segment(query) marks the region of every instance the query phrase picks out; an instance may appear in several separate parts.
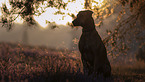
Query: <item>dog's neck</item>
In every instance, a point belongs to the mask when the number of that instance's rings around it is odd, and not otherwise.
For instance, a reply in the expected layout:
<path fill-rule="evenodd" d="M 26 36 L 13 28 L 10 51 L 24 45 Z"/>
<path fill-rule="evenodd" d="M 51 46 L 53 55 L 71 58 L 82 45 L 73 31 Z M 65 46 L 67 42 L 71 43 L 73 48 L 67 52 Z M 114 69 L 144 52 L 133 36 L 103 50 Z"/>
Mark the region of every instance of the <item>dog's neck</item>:
<path fill-rule="evenodd" d="M 86 24 L 88 25 L 84 25 L 82 30 L 83 34 L 85 32 L 86 33 L 87 32 L 91 32 L 97 30 L 95 28 L 95 24 Z"/>

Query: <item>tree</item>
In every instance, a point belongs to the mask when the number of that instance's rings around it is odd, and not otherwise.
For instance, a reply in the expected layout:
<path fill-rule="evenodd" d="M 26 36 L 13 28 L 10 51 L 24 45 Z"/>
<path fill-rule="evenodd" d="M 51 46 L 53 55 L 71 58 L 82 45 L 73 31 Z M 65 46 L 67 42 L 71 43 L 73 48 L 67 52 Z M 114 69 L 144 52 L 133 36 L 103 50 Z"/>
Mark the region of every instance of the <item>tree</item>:
<path fill-rule="evenodd" d="M 17 16 L 21 16 L 24 20 L 26 22 L 30 25 L 32 25 L 36 24 L 35 19 L 34 21 L 33 15 L 39 16 L 40 15 L 45 12 L 45 9 L 49 7 L 54 7 L 58 9 L 62 9 L 61 8 L 65 9 L 65 8 L 67 4 L 68 3 L 64 3 L 63 0 L 8 0 L 10 1 L 10 5 L 13 7 L 9 10 L 6 5 L 7 4 L 3 4 L 1 8 L 2 12 L 3 15 L 2 15 L 0 23 L 3 23 L 3 25 L 7 25 L 8 29 L 10 30 L 14 21 L 19 17 Z M 39 5 L 44 4 L 45 1 L 47 3 L 45 7 L 42 7 Z M 38 9 L 39 7 L 41 10 L 40 12 Z"/>
<path fill-rule="evenodd" d="M 121 53 L 117 53 L 118 54 L 122 53 L 122 52 L 127 54 L 128 50 L 132 47 L 131 46 L 130 44 L 134 42 L 132 41 L 138 41 L 140 47 L 142 45 L 145 40 L 145 39 L 144 35 L 141 34 L 143 34 L 145 30 L 145 26 L 141 25 L 143 26 L 136 25 L 138 24 L 138 21 L 140 21 L 140 24 L 144 24 L 145 22 L 143 18 L 145 17 L 145 11 L 144 13 L 145 5 L 145 1 L 143 0 L 119 0 L 116 3 L 117 5 L 121 4 L 122 9 L 121 10 L 119 13 L 119 15 L 117 19 L 118 24 L 113 31 L 107 31 L 109 35 L 108 37 L 104 39 L 104 42 L 106 42 L 106 45 L 109 45 L 113 48 L 110 51 L 112 55 L 116 55 L 116 54 L 114 51 L 120 52 Z"/>
<path fill-rule="evenodd" d="M 85 0 L 85 5 L 83 6 L 87 9 L 93 10 L 94 12 L 94 17 L 97 21 L 97 22 L 96 26 L 101 27 L 103 24 L 103 20 L 112 15 L 113 15 L 114 12 L 116 7 L 119 7 L 120 11 L 116 13 L 118 13 L 119 14 L 117 19 L 116 22 L 117 25 L 113 27 L 113 30 L 106 30 L 107 34 L 108 32 L 108 37 L 107 37 L 103 40 L 107 47 L 109 47 L 108 52 L 108 54 L 116 55 L 122 53 L 127 53 L 127 52 L 130 48 L 130 42 L 135 41 L 131 38 L 135 38 L 136 42 L 137 41 L 143 42 L 145 39 L 145 37 L 141 36 L 138 37 L 137 35 L 145 30 L 144 28 L 145 20 L 144 22 L 145 14 L 145 1 L 143 0 L 101 0 L 103 2 L 101 3 L 100 3 L 95 0 Z M 45 12 L 45 9 L 49 7 L 54 7 L 58 9 L 58 11 L 56 11 L 56 14 L 63 14 L 66 12 L 62 12 L 61 9 L 65 9 L 68 3 L 76 0 L 68 0 L 68 2 L 67 3 L 62 0 L 10 0 L 10 4 L 12 7 L 10 11 L 4 3 L 1 9 L 3 14 L 0 21 L 3 25 L 7 25 L 7 29 L 11 29 L 14 19 L 15 21 L 18 16 L 21 16 L 24 20 L 26 22 L 30 25 L 35 25 L 36 23 L 33 17 L 33 15 L 38 15 L 38 16 Z M 141 27 L 137 27 L 137 20 L 140 20 L 140 22 L 142 25 Z M 75 17 L 73 13 L 68 13 L 71 17 Z M 46 5 L 45 7 L 41 7 L 40 4 L 45 4 L 46 1 Z M 92 3 L 95 3 L 95 5 L 92 5 Z M 38 9 L 38 8 L 42 10 L 41 11 L 39 10 Z M 48 21 L 46 21 L 49 23 L 52 23 Z M 101 6 L 98 5 L 101 4 Z"/>
<path fill-rule="evenodd" d="M 23 34 L 22 38 L 23 44 L 28 44 L 28 27 L 26 27 L 23 32 Z"/>
<path fill-rule="evenodd" d="M 145 39 L 144 35 L 139 36 L 140 33 L 145 33 L 145 26 L 144 27 L 145 21 L 144 22 L 145 14 L 145 1 L 143 0 L 104 0 L 102 6 L 100 7 L 96 5 L 93 7 L 89 7 L 89 5 L 85 5 L 88 6 L 85 8 L 89 8 L 94 11 L 95 15 L 95 19 L 97 19 L 98 23 L 96 26 L 101 27 L 103 24 L 103 20 L 112 15 L 116 9 L 115 8 L 119 7 L 120 11 L 118 13 L 117 11 L 118 15 L 116 22 L 117 25 L 113 27 L 112 26 L 113 30 L 106 30 L 107 34 L 108 32 L 108 37 L 107 37 L 103 40 L 107 47 L 109 47 L 108 50 L 108 54 L 114 55 L 115 56 L 119 54 L 127 54 L 127 53 L 131 46 L 130 44 L 134 42 L 132 41 L 139 41 L 140 47 L 145 40 Z M 99 3 L 95 1 L 97 0 L 91 0 L 94 3 L 98 4 Z M 139 20 L 141 22 L 139 23 L 143 26 L 137 26 Z M 90 0 L 86 0 L 86 2 L 89 2 Z"/>

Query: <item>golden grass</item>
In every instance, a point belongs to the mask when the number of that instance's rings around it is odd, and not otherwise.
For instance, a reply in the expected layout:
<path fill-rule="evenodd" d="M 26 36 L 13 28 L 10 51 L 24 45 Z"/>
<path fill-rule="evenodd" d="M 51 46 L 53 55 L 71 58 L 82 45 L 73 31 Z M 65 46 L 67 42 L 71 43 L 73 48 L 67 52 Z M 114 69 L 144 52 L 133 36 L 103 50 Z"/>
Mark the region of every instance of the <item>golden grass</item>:
<path fill-rule="evenodd" d="M 114 78 L 114 82 L 144 82 L 145 80 L 145 63 L 142 61 L 136 61 L 134 64 L 130 65 L 125 64 L 123 65 L 112 65 L 112 74 Z"/>
<path fill-rule="evenodd" d="M 80 82 L 80 81 L 84 82 L 86 77 L 82 73 L 82 64 L 81 62 L 79 53 L 74 51 L 64 51 L 52 50 L 45 48 L 41 48 L 31 47 L 27 46 L 25 47 L 21 45 L 13 45 L 0 43 L 0 81 L 6 82 L 8 78 L 8 81 L 22 81 L 27 82 L 32 80 L 37 81 L 45 80 L 48 82 L 58 82 L 55 80 L 59 80 L 63 82 Z M 118 64 L 112 64 L 112 75 L 114 82 L 145 82 L 145 63 L 142 61 L 140 61 L 132 60 L 136 62 L 135 63 L 129 64 L 119 64 L 118 62 L 114 62 Z"/>

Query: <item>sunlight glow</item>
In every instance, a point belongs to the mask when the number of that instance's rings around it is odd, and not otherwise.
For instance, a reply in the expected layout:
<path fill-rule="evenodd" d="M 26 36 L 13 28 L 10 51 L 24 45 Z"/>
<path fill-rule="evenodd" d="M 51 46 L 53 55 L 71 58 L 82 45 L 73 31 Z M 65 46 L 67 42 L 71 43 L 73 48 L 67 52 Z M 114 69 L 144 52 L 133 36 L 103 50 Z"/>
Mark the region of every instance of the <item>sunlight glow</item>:
<path fill-rule="evenodd" d="M 40 26 L 44 28 L 48 27 L 49 24 L 45 21 L 54 22 L 58 25 L 66 25 L 67 23 L 72 21 L 73 20 L 72 17 L 69 16 L 68 13 L 74 13 L 72 14 L 77 15 L 78 12 L 82 10 L 84 10 L 84 6 L 85 0 L 75 0 L 77 1 L 70 2 L 68 3 L 65 9 L 64 11 L 64 9 L 60 9 L 60 11 L 64 12 L 65 14 L 62 15 L 58 14 L 54 15 L 55 12 L 59 10 L 58 9 L 50 7 L 45 9 L 45 12 L 42 14 L 38 16 L 38 13 L 35 13 L 37 14 L 33 16 L 36 21 Z M 99 6 L 100 7 L 103 3 L 104 0 L 91 0 L 95 2 L 92 2 L 92 7 L 97 6 Z M 2 3 L 6 3 L 6 4 L 9 10 L 10 8 L 11 10 L 11 7 L 9 3 L 9 0 L 0 0 L 0 8 L 2 5 Z M 22 20 L 22 19 L 19 15 L 18 18 L 13 22 L 22 24 L 24 20 Z M 40 6 L 41 7 L 46 7 L 48 3 L 49 2 L 45 1 L 44 2 L 43 6 L 41 3 Z M 70 0 L 62 0 L 66 3 Z M 42 11 L 42 9 L 40 8 L 37 10 Z M 0 17 L 2 14 L 0 9 L 0 11 Z"/>
<path fill-rule="evenodd" d="M 0 0 L 0 7 L 2 7 L 2 4 L 6 4 L 7 8 L 10 10 L 11 9 L 11 6 L 9 0 Z M 23 19 L 20 16 L 17 15 L 14 16 L 18 18 L 14 21 L 14 23 L 19 23 L 19 24 L 22 24 L 23 23 Z M 2 16 L 2 13 L 0 9 L 0 16 Z M 17 16 L 18 16 L 18 17 Z"/>
<path fill-rule="evenodd" d="M 2 16 L 1 9 L 0 11 L 0 18 Z"/>
<path fill-rule="evenodd" d="M 9 0 L 0 0 L 0 7 L 2 7 L 2 4 L 5 3 L 7 3 L 5 2 Z M 1 8 L 0 10 L 0 17 L 2 15 Z"/>
<path fill-rule="evenodd" d="M 16 20 L 13 22 L 16 23 L 23 24 L 24 21 L 21 16 L 18 16 Z M 17 16 L 16 14 L 15 18 Z"/>
<path fill-rule="evenodd" d="M 4 4 L 5 3 L 8 9 L 11 9 L 11 4 L 10 6 L 9 0 L 0 0 L 0 6 L 1 8 L 3 3 Z"/>
<path fill-rule="evenodd" d="M 103 1 L 105 0 L 93 0 L 92 7 L 93 9 L 94 5 L 96 7 L 101 7 L 103 5 Z"/>
<path fill-rule="evenodd" d="M 39 23 L 41 27 L 45 28 L 49 25 L 46 23 L 46 20 L 52 22 L 54 22 L 59 25 L 66 25 L 67 23 L 72 21 L 72 19 L 68 14 L 68 13 L 72 13 L 76 15 L 80 10 L 83 10 L 84 6 L 84 1 L 82 0 L 77 0 L 73 2 L 69 2 L 65 10 L 63 9 L 59 9 L 63 12 L 65 12 L 65 14 L 63 15 L 59 15 L 61 14 L 54 15 L 55 12 L 59 10 L 55 8 L 47 8 L 45 12 L 39 16 L 33 16 L 34 18 L 38 23 L 38 25 Z M 68 2 L 68 0 L 63 0 L 64 2 Z M 45 5 L 44 3 L 44 5 L 40 5 L 41 7 Z"/>

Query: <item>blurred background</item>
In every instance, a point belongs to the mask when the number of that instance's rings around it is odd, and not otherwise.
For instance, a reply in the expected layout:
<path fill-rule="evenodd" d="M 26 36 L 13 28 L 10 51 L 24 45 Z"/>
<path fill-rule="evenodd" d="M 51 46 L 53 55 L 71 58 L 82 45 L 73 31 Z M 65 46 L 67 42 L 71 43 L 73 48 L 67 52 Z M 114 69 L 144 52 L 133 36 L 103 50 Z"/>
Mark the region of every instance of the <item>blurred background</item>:
<path fill-rule="evenodd" d="M 75 19 L 78 12 L 84 10 L 92 10 L 95 23 L 96 29 L 101 37 L 107 49 L 107 53 L 112 67 L 112 74 L 114 78 L 114 82 L 122 81 L 129 82 L 144 82 L 145 80 L 145 46 L 145 0 L 0 0 L 0 81 L 4 82 L 4 81 L 8 82 L 7 79 L 10 81 L 16 81 L 27 80 L 24 82 L 30 82 L 44 79 L 48 82 L 59 82 L 55 79 L 59 77 L 62 78 L 58 78 L 64 82 L 69 82 L 68 80 L 76 82 L 80 82 L 83 78 L 88 78 L 82 74 L 82 65 L 78 48 L 78 42 L 80 37 L 82 33 L 82 27 L 73 27 L 71 22 Z M 76 80 L 70 78 L 74 76 Z M 61 76 L 67 75 L 66 77 L 61 77 Z M 78 79 L 77 77 L 83 77 Z"/>
<path fill-rule="evenodd" d="M 139 48 L 144 46 L 145 38 L 144 39 L 145 34 L 144 15 L 144 7 L 145 9 L 143 2 L 145 1 L 126 0 L 120 1 L 122 0 L 62 0 L 58 1 L 52 0 L 38 0 L 40 1 L 35 0 L 27 1 L 28 0 L 23 1 L 15 0 L 1 0 L 0 3 L 1 10 L 0 11 L 1 21 L 0 26 L 1 24 L 0 33 L 0 42 L 20 43 L 21 44 L 37 46 L 44 46 L 49 48 L 58 49 L 78 50 L 78 46 L 77 46 L 79 39 L 81 35 L 81 27 L 72 27 L 71 23 L 79 11 L 87 9 L 91 10 L 94 12 L 93 17 L 95 22 L 96 28 L 102 39 L 107 48 L 108 54 L 116 58 L 116 57 L 120 55 L 133 54 L 132 57 L 134 57 L 134 54 L 138 53 Z"/>

